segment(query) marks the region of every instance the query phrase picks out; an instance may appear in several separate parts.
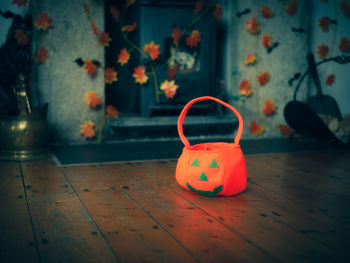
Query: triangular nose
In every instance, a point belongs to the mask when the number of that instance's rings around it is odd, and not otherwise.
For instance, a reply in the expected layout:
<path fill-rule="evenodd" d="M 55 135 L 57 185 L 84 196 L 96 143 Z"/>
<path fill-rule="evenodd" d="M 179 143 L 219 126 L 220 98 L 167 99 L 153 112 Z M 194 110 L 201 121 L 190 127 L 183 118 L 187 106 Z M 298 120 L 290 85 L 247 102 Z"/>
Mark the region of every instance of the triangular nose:
<path fill-rule="evenodd" d="M 199 180 L 204 181 L 208 181 L 208 179 L 205 173 L 203 171 L 198 179 Z"/>

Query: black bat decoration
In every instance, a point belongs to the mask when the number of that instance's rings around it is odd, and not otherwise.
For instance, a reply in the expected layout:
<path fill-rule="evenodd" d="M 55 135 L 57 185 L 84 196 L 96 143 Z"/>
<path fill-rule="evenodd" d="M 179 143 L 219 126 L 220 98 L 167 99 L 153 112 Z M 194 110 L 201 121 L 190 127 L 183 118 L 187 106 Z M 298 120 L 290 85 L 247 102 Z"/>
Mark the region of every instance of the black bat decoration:
<path fill-rule="evenodd" d="M 85 63 L 84 62 L 82 59 L 83 58 L 77 58 L 74 62 L 79 66 L 81 67 L 84 66 Z M 96 60 L 92 60 L 93 64 L 97 66 L 98 68 L 102 65 L 101 64 L 100 62 Z"/>
<path fill-rule="evenodd" d="M 243 15 L 248 14 L 252 11 L 249 9 L 244 9 L 243 11 L 236 13 L 237 18 L 238 17 L 241 17 Z"/>
<path fill-rule="evenodd" d="M 271 47 L 267 49 L 267 53 L 271 53 L 273 50 L 273 48 L 274 50 L 277 46 L 278 48 L 279 42 L 275 42 Z"/>
<path fill-rule="evenodd" d="M 84 61 L 80 58 L 78 58 L 73 62 L 77 63 L 78 66 L 82 67 L 84 65 Z"/>
<path fill-rule="evenodd" d="M 1 15 L 5 18 L 7 19 L 17 17 L 18 17 L 20 16 L 13 13 L 10 11 L 2 12 L 0 9 L 0 15 Z"/>
<path fill-rule="evenodd" d="M 293 27 L 291 28 L 292 32 L 301 33 L 305 33 L 306 31 L 302 28 L 295 28 Z"/>
<path fill-rule="evenodd" d="M 290 78 L 288 82 L 289 86 L 292 86 L 293 82 L 298 79 L 299 79 L 299 78 L 301 75 L 301 73 L 299 72 L 295 74 L 294 75 L 291 79 Z"/>

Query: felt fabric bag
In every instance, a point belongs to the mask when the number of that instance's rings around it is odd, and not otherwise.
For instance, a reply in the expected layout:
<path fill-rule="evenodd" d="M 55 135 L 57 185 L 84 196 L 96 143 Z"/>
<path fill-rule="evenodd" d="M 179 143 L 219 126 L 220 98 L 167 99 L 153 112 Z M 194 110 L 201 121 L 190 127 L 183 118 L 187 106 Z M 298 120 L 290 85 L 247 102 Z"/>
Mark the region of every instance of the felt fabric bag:
<path fill-rule="evenodd" d="M 220 196 L 228 196 L 237 194 L 245 189 L 247 181 L 247 176 L 245 160 L 239 144 L 243 129 L 243 121 L 241 116 L 235 108 L 228 104 L 216 98 L 208 96 L 195 98 L 187 103 L 180 114 L 177 125 L 178 133 L 182 142 L 185 146 L 181 155 L 178 160 L 176 170 L 176 179 L 179 185 L 187 189 L 209 197 Z M 239 124 L 237 133 L 233 143 L 216 142 L 196 144 L 191 146 L 189 142 L 183 134 L 183 122 L 189 108 L 195 103 L 204 100 L 213 100 L 223 105 L 233 111 L 238 118 Z"/>

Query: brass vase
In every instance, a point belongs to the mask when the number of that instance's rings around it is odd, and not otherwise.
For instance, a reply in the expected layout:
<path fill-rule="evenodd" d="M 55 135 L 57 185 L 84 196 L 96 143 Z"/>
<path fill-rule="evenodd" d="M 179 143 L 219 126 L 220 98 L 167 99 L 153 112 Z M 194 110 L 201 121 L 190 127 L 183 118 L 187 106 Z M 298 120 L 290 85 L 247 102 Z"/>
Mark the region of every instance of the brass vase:
<path fill-rule="evenodd" d="M 48 143 L 48 131 L 47 114 L 48 104 L 46 104 L 41 107 L 34 110 L 29 114 L 14 116 L 9 116 L 0 114 L 0 159 L 19 161 L 41 159 L 49 156 Z"/>

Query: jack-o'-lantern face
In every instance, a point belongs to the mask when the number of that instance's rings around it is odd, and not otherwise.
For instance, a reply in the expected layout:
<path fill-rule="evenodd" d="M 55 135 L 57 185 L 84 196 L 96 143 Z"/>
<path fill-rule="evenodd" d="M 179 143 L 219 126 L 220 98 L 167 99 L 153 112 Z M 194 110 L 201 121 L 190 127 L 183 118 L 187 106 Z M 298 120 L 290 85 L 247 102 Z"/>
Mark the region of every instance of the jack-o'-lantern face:
<path fill-rule="evenodd" d="M 192 169 L 193 171 L 191 173 L 193 176 L 190 181 L 186 182 L 187 187 L 192 191 L 199 193 L 199 194 L 211 197 L 218 195 L 222 191 L 223 187 L 221 183 L 220 168 L 215 158 L 213 158 L 209 164 L 205 161 L 202 163 L 206 163 L 206 167 L 202 167 L 200 161 L 196 158 L 195 158 L 188 169 Z M 217 184 L 220 182 L 220 185 Z"/>

